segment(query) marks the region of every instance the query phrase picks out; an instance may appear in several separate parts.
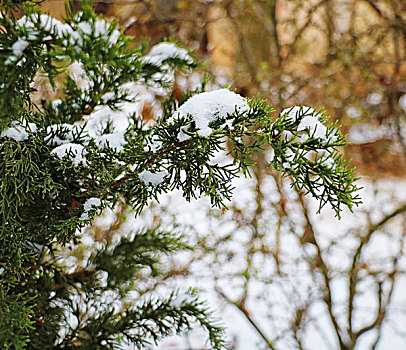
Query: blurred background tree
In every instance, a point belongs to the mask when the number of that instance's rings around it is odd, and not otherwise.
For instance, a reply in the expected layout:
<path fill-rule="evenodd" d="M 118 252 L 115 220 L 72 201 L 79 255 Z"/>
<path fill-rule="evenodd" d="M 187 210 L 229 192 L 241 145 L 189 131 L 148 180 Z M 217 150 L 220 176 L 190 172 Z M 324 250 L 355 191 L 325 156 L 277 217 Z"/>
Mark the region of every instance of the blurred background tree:
<path fill-rule="evenodd" d="M 189 221 L 191 231 L 196 233 L 195 252 L 167 263 L 168 273 L 161 283 L 188 283 L 181 279 L 172 278 L 177 275 L 204 281 L 205 288 L 215 290 L 222 303 L 231 305 L 255 332 L 246 334 L 263 348 L 337 348 L 341 349 L 402 348 L 406 341 L 406 301 L 402 291 L 405 287 L 405 170 L 406 153 L 405 130 L 405 83 L 406 3 L 401 0 L 290 0 L 247 1 L 237 0 L 175 0 L 171 1 L 145 0 L 95 0 L 94 9 L 110 18 L 118 18 L 121 27 L 138 41 L 146 37 L 154 44 L 164 38 L 175 38 L 196 51 L 208 63 L 201 73 L 212 73 L 214 85 L 233 84 L 241 95 L 249 96 L 256 93 L 269 100 L 278 111 L 293 105 L 307 104 L 323 107 L 340 122 L 352 142 L 345 151 L 364 180 L 363 207 L 353 216 L 345 216 L 343 222 L 337 223 L 327 211 L 317 217 L 310 213 L 315 203 L 300 198 L 289 187 L 289 181 L 264 166 L 267 155 L 257 155 L 252 180 L 236 186 L 245 196 L 235 199 L 230 205 L 231 211 L 226 213 L 210 210 L 203 202 L 198 210 L 207 214 L 209 224 L 201 226 Z M 171 225 L 175 217 L 174 198 L 167 200 L 167 209 L 153 205 L 144 220 L 152 225 Z M 176 98 L 188 87 L 193 87 L 198 79 L 179 74 L 172 93 Z M 42 6 L 58 16 L 63 2 L 50 0 Z M 96 222 L 90 230 L 99 237 L 109 237 L 112 230 L 98 227 Z M 153 117 L 152 107 L 146 101 L 143 111 L 147 119 Z M 239 333 L 234 345 L 243 349 L 244 337 Z"/>

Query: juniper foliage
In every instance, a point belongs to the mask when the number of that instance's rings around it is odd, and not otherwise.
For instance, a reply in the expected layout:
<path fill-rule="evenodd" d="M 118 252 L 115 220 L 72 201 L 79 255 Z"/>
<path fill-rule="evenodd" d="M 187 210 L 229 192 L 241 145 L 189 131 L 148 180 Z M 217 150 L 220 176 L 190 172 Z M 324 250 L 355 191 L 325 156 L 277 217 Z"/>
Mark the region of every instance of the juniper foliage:
<path fill-rule="evenodd" d="M 112 114 L 125 102 L 131 102 L 135 97 L 122 86 L 131 83 L 165 89 L 170 87 L 173 70 L 190 71 L 196 68 L 196 60 L 182 48 L 165 56 L 147 56 L 146 47 L 132 47 L 130 39 L 117 29 L 117 23 L 109 23 L 96 16 L 85 1 L 79 14 L 69 8 L 64 23 L 40 13 L 40 6 L 25 4 L 25 18 L 15 19 L 11 2 L 2 8 L 0 19 L 0 321 L 0 345 L 5 348 L 33 348 L 109 349 L 132 345 L 142 349 L 169 335 L 187 330 L 198 324 L 207 330 L 211 349 L 225 348 L 223 331 L 206 306 L 193 291 L 183 296 L 174 291 L 164 298 L 154 297 L 127 301 L 140 271 L 148 271 L 150 279 L 160 275 L 159 258 L 189 247 L 181 235 L 157 230 L 146 230 L 99 249 L 92 259 L 91 266 L 68 273 L 58 257 L 59 248 L 66 244 L 80 244 L 80 230 L 104 210 L 125 202 L 139 214 L 150 200 L 174 189 L 180 189 L 187 200 L 203 195 L 209 197 L 213 206 L 223 207 L 232 194 L 231 180 L 240 174 L 249 175 L 250 157 L 254 152 L 274 151 L 270 166 L 293 178 L 292 185 L 318 199 L 321 208 L 328 203 L 339 213 L 342 205 L 349 207 L 359 202 L 352 172 L 336 149 L 346 144 L 336 125 L 324 126 L 327 120 L 321 111 L 307 108 L 291 109 L 275 117 L 266 102 L 257 98 L 246 101 L 247 109 L 214 116 L 208 124 L 213 132 L 203 136 L 194 115 L 180 116 L 176 111 L 189 98 L 205 91 L 205 81 L 199 90 L 186 93 L 180 101 L 170 97 L 163 102 L 163 116 L 151 126 L 135 112 L 128 116 L 131 121 L 121 134 L 115 130 L 112 122 L 105 123 L 96 136 L 88 133 L 89 118 L 103 106 L 108 106 Z M 39 74 L 46 77 L 54 88 L 64 81 L 58 104 L 44 99 L 38 104 L 32 100 L 34 78 Z M 225 150 L 227 139 L 232 146 L 228 151 L 233 160 L 228 165 L 212 163 L 212 158 L 219 150 Z M 71 65 L 80 62 L 87 85 L 83 87 L 67 73 Z M 304 123 L 307 117 L 318 125 Z M 107 275 L 106 281 L 100 277 L 100 271 Z"/>

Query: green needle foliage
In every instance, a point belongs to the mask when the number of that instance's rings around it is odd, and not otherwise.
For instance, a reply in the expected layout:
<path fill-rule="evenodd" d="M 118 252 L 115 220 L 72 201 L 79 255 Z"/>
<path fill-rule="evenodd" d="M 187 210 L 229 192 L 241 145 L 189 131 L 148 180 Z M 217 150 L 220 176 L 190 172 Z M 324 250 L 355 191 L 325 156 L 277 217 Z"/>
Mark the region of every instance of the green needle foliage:
<path fill-rule="evenodd" d="M 266 102 L 256 98 L 246 100 L 223 88 L 218 92 L 237 101 L 234 108 L 221 112 L 226 101 L 216 98 L 217 91 L 204 95 L 205 81 L 199 90 L 187 93 L 180 102 L 170 98 L 162 102 L 163 116 L 152 125 L 146 123 L 134 112 L 128 116 L 129 123 L 125 131 L 117 132 L 112 119 L 91 135 L 90 125 L 96 114 L 108 109 L 113 117 L 125 102 L 133 102 L 136 97 L 123 87 L 130 83 L 156 89 L 167 89 L 171 84 L 171 75 L 176 70 L 187 72 L 196 68 L 196 62 L 186 50 L 167 43 L 146 54 L 146 47 L 132 48 L 130 39 L 117 30 L 117 23 L 109 23 L 97 17 L 85 2 L 81 13 L 74 13 L 68 6 L 68 15 L 63 23 L 41 13 L 34 3 L 25 3 L 26 16 L 14 19 L 11 2 L 3 7 L 0 20 L 0 347 L 11 349 L 33 348 L 110 349 L 131 345 L 142 348 L 158 342 L 164 337 L 191 329 L 197 324 L 207 330 L 211 349 L 224 349 L 223 331 L 204 304 L 192 290 L 184 296 L 175 291 L 164 297 L 145 298 L 137 287 L 137 276 L 159 277 L 162 272 L 159 265 L 161 257 L 188 248 L 184 238 L 174 233 L 145 230 L 98 249 L 87 266 L 69 273 L 58 255 L 64 244 L 80 245 L 80 230 L 105 208 L 113 208 L 124 201 L 138 213 L 155 197 L 178 188 L 187 200 L 203 195 L 209 197 L 213 206 L 223 207 L 232 194 L 231 180 L 241 174 L 248 175 L 253 152 L 273 152 L 273 159 L 269 165 L 291 177 L 293 186 L 319 200 L 320 209 L 328 202 L 339 216 L 342 204 L 348 207 L 359 203 L 352 172 L 336 149 L 347 144 L 335 125 L 324 126 L 327 120 L 322 114 L 308 107 L 293 108 L 275 117 Z M 58 101 L 33 102 L 34 79 L 40 73 L 55 89 L 63 82 Z M 212 159 L 218 152 L 226 149 L 227 140 L 232 146 L 228 153 L 232 161 L 227 164 L 214 163 Z M 67 72 L 74 64 L 79 65 L 86 87 Z M 181 110 L 187 100 L 193 102 L 204 115 Z M 129 294 L 136 289 L 140 298 L 131 299 Z"/>

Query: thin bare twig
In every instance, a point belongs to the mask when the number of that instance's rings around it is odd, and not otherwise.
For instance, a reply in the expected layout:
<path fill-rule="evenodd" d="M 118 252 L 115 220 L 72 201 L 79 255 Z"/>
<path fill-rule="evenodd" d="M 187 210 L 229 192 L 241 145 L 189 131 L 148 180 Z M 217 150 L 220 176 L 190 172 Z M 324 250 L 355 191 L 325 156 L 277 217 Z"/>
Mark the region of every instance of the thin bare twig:
<path fill-rule="evenodd" d="M 248 321 L 254 328 L 263 340 L 267 345 L 269 349 L 274 350 L 276 350 L 275 346 L 273 343 L 265 334 L 259 327 L 257 323 L 253 320 L 249 312 L 243 304 L 235 302 L 228 297 L 219 287 L 216 287 L 216 292 L 225 300 L 231 305 L 235 306 L 238 310 L 242 312 L 242 313 Z"/>
<path fill-rule="evenodd" d="M 358 263 L 365 245 L 371 240 L 373 234 L 377 231 L 383 226 L 391 220 L 396 217 L 400 214 L 406 212 L 406 204 L 404 204 L 393 211 L 378 222 L 378 223 L 371 225 L 366 234 L 362 237 L 361 237 L 359 245 L 353 257 L 352 265 L 349 272 L 349 286 L 348 309 L 348 315 L 349 333 L 354 336 L 353 328 L 352 323 L 352 318 L 354 307 L 354 301 L 356 293 L 356 287 L 358 279 Z"/>

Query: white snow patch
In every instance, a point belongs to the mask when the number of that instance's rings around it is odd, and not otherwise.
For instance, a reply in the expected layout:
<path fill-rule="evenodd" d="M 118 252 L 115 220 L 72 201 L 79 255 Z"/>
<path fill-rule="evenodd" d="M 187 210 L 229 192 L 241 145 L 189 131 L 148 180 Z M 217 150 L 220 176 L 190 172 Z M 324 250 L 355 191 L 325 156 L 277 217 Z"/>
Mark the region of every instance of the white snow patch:
<path fill-rule="evenodd" d="M 102 103 L 106 103 L 114 99 L 116 95 L 115 94 L 114 92 L 109 92 L 105 94 L 101 97 L 101 100 L 104 102 Z"/>
<path fill-rule="evenodd" d="M 87 152 L 85 148 L 81 145 L 73 143 L 68 143 L 59 146 L 55 148 L 51 151 L 51 154 L 54 154 L 61 159 L 62 159 L 67 156 L 68 156 L 75 166 L 78 166 L 81 162 L 83 165 L 87 165 L 86 159 L 83 157 L 85 156 Z"/>
<path fill-rule="evenodd" d="M 22 123 L 18 121 L 12 121 L 12 126 L 5 130 L 0 134 L 0 137 L 6 137 L 11 138 L 18 142 L 27 140 L 29 136 L 29 130 L 33 133 L 37 132 L 37 128 L 36 124 L 24 122 Z"/>
<path fill-rule="evenodd" d="M 79 22 L 77 26 L 80 31 L 84 34 L 86 35 L 90 35 L 92 32 L 92 28 L 90 24 L 91 23 L 85 22 Z"/>
<path fill-rule="evenodd" d="M 43 40 L 51 40 L 53 34 L 58 38 L 62 38 L 69 35 L 69 44 L 72 46 L 76 46 L 76 49 L 79 53 L 83 44 L 83 38 L 92 36 L 105 40 L 109 46 L 117 43 L 121 32 L 116 29 L 112 30 L 110 23 L 102 19 L 96 19 L 93 23 L 83 21 L 79 22 L 75 30 L 70 24 L 64 23 L 46 14 L 30 14 L 32 15 L 22 17 L 17 23 L 21 27 L 25 28 L 28 40 L 36 40 L 42 32 L 48 33 L 50 35 L 45 36 Z M 63 44 L 68 45 L 67 40 Z"/>
<path fill-rule="evenodd" d="M 355 119 L 360 117 L 362 114 L 361 110 L 357 108 L 353 107 L 349 107 L 347 111 L 347 115 L 351 118 Z"/>
<path fill-rule="evenodd" d="M 196 95 L 190 98 L 175 111 L 172 118 L 178 118 L 191 116 L 197 127 L 199 129 L 198 134 L 207 137 L 212 133 L 212 128 L 210 128 L 208 124 L 221 118 L 226 118 L 228 114 L 233 114 L 236 110 L 240 113 L 248 111 L 249 107 L 246 99 L 235 93 L 227 89 L 220 89 L 209 92 L 204 92 Z M 187 139 L 186 134 L 181 130 L 180 135 L 177 137 L 183 140 Z"/>
<path fill-rule="evenodd" d="M 69 76 L 74 80 L 78 87 L 82 90 L 89 88 L 91 84 L 91 82 L 84 69 L 83 70 L 83 65 L 81 62 L 75 61 L 68 68 Z"/>
<path fill-rule="evenodd" d="M 108 41 L 111 45 L 117 43 L 120 33 L 117 29 L 114 29 L 110 35 L 109 33 L 110 27 L 110 23 L 102 19 L 97 19 L 94 25 L 94 35 L 97 37 L 103 36 L 107 42 Z"/>
<path fill-rule="evenodd" d="M 100 148 L 104 148 L 108 147 L 113 149 L 117 152 L 121 152 L 124 150 L 124 146 L 127 142 L 125 138 L 125 132 L 115 132 L 117 133 L 112 133 L 99 136 L 96 139 L 96 145 Z"/>
<path fill-rule="evenodd" d="M 176 44 L 168 42 L 162 42 L 152 47 L 148 55 L 144 56 L 144 62 L 149 63 L 156 65 L 160 65 L 166 60 L 172 58 L 178 58 L 185 61 L 190 64 L 193 63 L 193 59 L 189 54 L 187 50 L 178 47 Z"/>
<path fill-rule="evenodd" d="M 79 218 L 81 220 L 89 220 L 90 218 L 88 212 L 83 212 Z"/>
<path fill-rule="evenodd" d="M 92 35 L 97 38 L 101 38 L 106 41 L 110 45 L 116 44 L 118 40 L 121 32 L 116 29 L 111 31 L 111 24 L 103 19 L 97 19 L 93 24 L 86 22 L 81 22 L 77 25 L 79 30 L 86 36 L 90 36 Z"/>
<path fill-rule="evenodd" d="M 295 155 L 295 151 L 294 153 L 289 147 L 285 153 L 285 157 L 288 159 L 292 158 L 293 159 Z"/>
<path fill-rule="evenodd" d="M 302 143 L 306 142 L 309 138 L 310 137 L 306 134 L 302 134 L 298 139 L 299 142 Z"/>
<path fill-rule="evenodd" d="M 148 186 L 150 184 L 154 187 L 155 187 L 162 183 L 165 177 L 169 175 L 168 172 L 164 171 L 153 173 L 147 170 L 145 170 L 139 174 L 139 178 Z"/>
<path fill-rule="evenodd" d="M 84 119 L 87 123 L 85 129 L 91 137 L 96 138 L 109 123 L 116 132 L 124 132 L 130 125 L 130 120 L 129 115 L 131 114 L 126 112 L 128 111 L 112 110 L 110 107 L 102 105 L 104 106 L 97 106 L 94 111 L 94 112 L 89 115 L 84 117 Z M 127 106 L 126 105 L 127 109 L 131 106 Z M 133 107 L 136 108 L 135 103 Z"/>
<path fill-rule="evenodd" d="M 174 306 L 178 308 L 181 307 L 186 304 L 192 303 L 195 301 L 196 297 L 191 294 L 190 292 L 186 291 L 178 291 L 172 300 L 172 306 Z"/>
<path fill-rule="evenodd" d="M 162 114 L 162 109 L 154 94 L 144 86 L 132 82 L 130 83 L 125 83 L 119 87 L 119 94 L 127 94 L 128 99 L 134 100 L 131 102 L 121 102 L 114 106 L 118 109 L 113 109 L 106 105 L 98 105 L 91 114 L 83 117 L 86 122 L 85 130 L 91 137 L 96 138 L 101 134 L 109 123 L 114 131 L 115 132 L 125 132 L 132 123 L 131 115 L 134 115 L 139 118 L 142 118 L 142 113 L 145 106 L 146 105 L 153 110 L 151 112 L 155 119 L 159 118 Z M 106 103 L 114 94 L 109 92 L 102 96 L 103 103 Z"/>
<path fill-rule="evenodd" d="M 100 199 L 95 197 L 93 197 L 88 199 L 87 199 L 83 206 L 83 208 L 84 212 L 81 215 L 79 219 L 82 220 L 89 220 L 89 214 L 88 214 L 90 210 L 95 209 L 101 206 L 102 203 Z"/>
<path fill-rule="evenodd" d="M 327 141 L 327 129 L 325 125 L 319 121 L 317 115 L 315 116 L 305 116 L 300 122 L 297 129 L 299 131 L 309 130 L 310 136 L 321 139 L 324 141 Z"/>
<path fill-rule="evenodd" d="M 39 34 L 41 29 L 51 34 L 55 35 L 59 38 L 61 38 L 65 35 L 73 32 L 72 28 L 69 24 L 65 24 L 58 20 L 48 15 L 44 14 L 39 15 L 37 14 L 31 14 L 31 15 L 23 17 L 16 22 L 20 27 L 24 27 L 27 31 L 29 40 L 35 40 Z M 45 38 L 48 39 L 48 37 Z"/>
<path fill-rule="evenodd" d="M 401 96 L 399 100 L 399 104 L 402 109 L 406 111 L 406 94 L 405 94 Z"/>
<path fill-rule="evenodd" d="M 190 126 L 188 125 L 186 126 L 181 127 L 179 132 L 177 136 L 178 140 L 181 142 L 185 141 L 191 138 L 191 136 L 186 133 Z"/>
<path fill-rule="evenodd" d="M 24 50 L 28 47 L 29 43 L 26 40 L 19 38 L 12 46 L 11 48 L 13 52 L 13 55 L 9 56 L 5 62 L 5 64 L 9 64 L 15 61 L 20 57 L 22 56 Z"/>
<path fill-rule="evenodd" d="M 175 80 L 173 68 L 164 62 L 171 58 L 177 58 L 185 61 L 189 64 L 193 63 L 193 58 L 189 55 L 188 51 L 177 46 L 175 43 L 163 42 L 156 45 L 150 50 L 149 54 L 141 58 L 142 62 L 155 65 L 160 67 L 161 71 L 154 74 L 147 83 L 149 88 L 157 95 L 164 96 L 168 94 L 171 86 L 173 86 Z M 163 83 L 166 86 L 162 86 Z"/>

